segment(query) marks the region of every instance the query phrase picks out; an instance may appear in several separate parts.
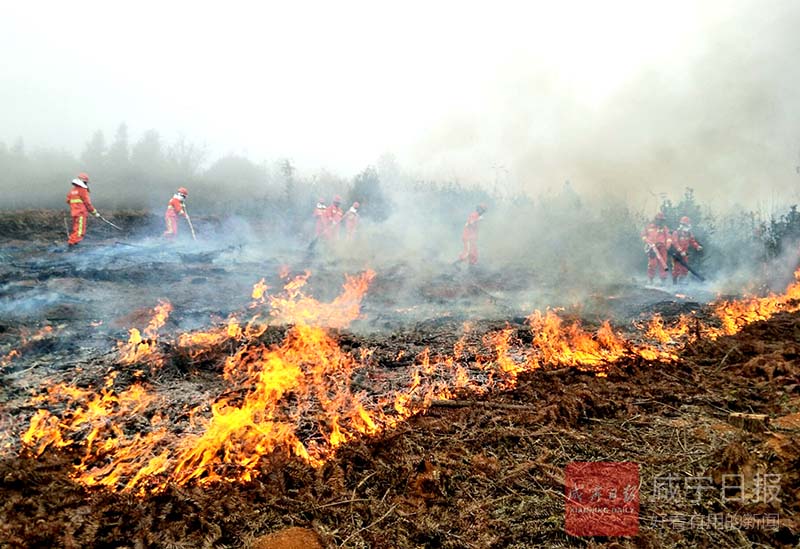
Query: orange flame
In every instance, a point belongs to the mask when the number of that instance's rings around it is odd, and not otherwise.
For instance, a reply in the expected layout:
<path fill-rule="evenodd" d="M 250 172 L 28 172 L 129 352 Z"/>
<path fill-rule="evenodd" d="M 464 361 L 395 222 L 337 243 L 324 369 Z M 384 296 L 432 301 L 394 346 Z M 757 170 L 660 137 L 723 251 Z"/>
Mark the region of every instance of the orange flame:
<path fill-rule="evenodd" d="M 40 329 L 31 336 L 29 331 L 25 329 L 21 329 L 19 347 L 11 350 L 1 357 L 0 358 L 0 368 L 7 366 L 14 360 L 21 357 L 30 345 L 46 338 L 52 335 L 54 331 L 52 327 L 48 325 Z"/>
<path fill-rule="evenodd" d="M 768 319 L 781 311 L 792 312 L 800 310 L 800 268 L 794 274 L 795 280 L 782 295 L 770 293 L 767 297 L 755 297 L 734 301 L 720 301 L 714 307 L 714 312 L 721 322 L 721 328 L 709 330 L 709 337 L 716 338 L 722 335 L 733 335 L 737 333 L 744 327 L 751 323 Z"/>
<path fill-rule="evenodd" d="M 0 368 L 8 365 L 16 358 L 21 356 L 20 351 L 16 349 L 12 349 L 11 351 L 7 353 L 4 357 L 0 359 Z"/>
<path fill-rule="evenodd" d="M 181 334 L 178 338 L 178 346 L 184 348 L 189 348 L 191 358 L 196 358 L 201 355 L 207 350 L 212 349 L 224 342 L 230 340 L 238 340 L 244 337 L 245 333 L 235 316 L 230 316 L 225 327 L 211 331 L 193 332 Z"/>
<path fill-rule="evenodd" d="M 346 281 L 343 286 L 343 292 L 330 303 L 322 303 L 311 297 L 305 295 L 302 291 L 310 275 L 308 271 L 287 283 L 284 287 L 287 297 L 270 296 L 271 315 L 274 322 L 281 324 L 302 324 L 333 328 L 345 328 L 353 321 L 360 317 L 360 307 L 361 301 L 375 275 L 374 271 L 369 270 L 356 277 L 346 275 Z"/>
<path fill-rule="evenodd" d="M 661 344 L 672 344 L 684 341 L 688 336 L 690 332 L 690 316 L 682 315 L 679 317 L 678 322 L 671 326 L 667 326 L 664 322 L 661 314 L 655 314 L 651 319 L 644 334 L 645 338 L 654 340 Z"/>
<path fill-rule="evenodd" d="M 584 331 L 578 321 L 564 327 L 563 320 L 550 309 L 543 315 L 537 310 L 528 319 L 533 335 L 534 352 L 540 356 L 540 361 L 551 364 L 565 366 L 573 366 L 583 370 L 597 370 L 602 372 L 607 365 L 621 359 L 636 356 L 652 361 L 658 360 L 669 361 L 676 359 L 674 355 L 646 345 L 634 345 L 614 332 L 608 321 L 604 322 L 594 335 Z"/>
<path fill-rule="evenodd" d="M 654 315 L 649 324 L 645 336 L 662 344 L 670 344 L 685 343 L 700 334 L 711 339 L 716 339 L 722 336 L 735 335 L 745 327 L 755 322 L 767 320 L 779 312 L 794 312 L 800 310 L 800 268 L 795 273 L 795 282 L 789 285 L 783 294 L 771 293 L 764 297 L 748 297 L 732 301 L 726 300 L 718 301 L 712 304 L 713 314 L 720 323 L 719 327 L 702 323 L 691 315 L 681 315 L 677 322 L 669 327 L 664 324 L 660 315 Z"/>
<path fill-rule="evenodd" d="M 22 441 L 25 445 L 34 449 L 34 453 L 38 456 L 49 446 L 63 447 L 74 444 L 75 440 L 62 437 L 65 433 L 81 431 L 85 433 L 84 441 L 87 457 L 91 455 L 93 443 L 104 430 L 108 429 L 111 424 L 109 420 L 139 413 L 148 407 L 154 398 L 138 383 L 119 393 L 112 391 L 116 372 L 107 376 L 105 384 L 100 393 L 63 384 L 54 385 L 48 388 L 48 394 L 43 400 L 53 403 L 66 400 L 68 408 L 61 420 L 44 409 L 39 409 L 34 416 L 28 429 L 22 436 Z"/>
<path fill-rule="evenodd" d="M 154 367 L 160 367 L 164 360 L 158 352 L 157 344 L 158 332 L 165 324 L 173 307 L 168 301 L 160 301 L 153 311 L 153 315 L 143 333 L 144 337 L 138 329 L 134 328 L 129 330 L 129 340 L 125 343 L 119 343 L 118 348 L 120 356 L 120 361 L 124 364 L 134 364 L 148 362 Z"/>
<path fill-rule="evenodd" d="M 378 435 L 428 407 L 434 399 L 453 398 L 459 391 L 474 394 L 515 387 L 521 374 L 545 366 L 570 366 L 604 375 L 610 364 L 623 359 L 674 360 L 676 356 L 658 347 L 631 342 L 605 322 L 595 332 L 585 330 L 578 322 L 566 323 L 552 310 L 534 312 L 528 320 L 533 342 L 528 346 L 521 344 L 511 327 L 487 335 L 482 342 L 493 350 L 490 359 L 467 358 L 475 349 L 467 347 L 466 334 L 455 344 L 452 356 L 434 357 L 428 349 L 418 355 L 410 372 L 396 372 L 383 388 L 355 391 L 354 377 L 370 363 L 371 351 L 362 349 L 359 359 L 343 351 L 322 325 L 342 326 L 360 315 L 359 304 L 374 273 L 368 272 L 359 277 L 348 277 L 341 295 L 330 303 L 321 303 L 301 293 L 309 273 L 286 283 L 286 298 L 269 297 L 272 320 L 289 319 L 294 324 L 280 345 L 267 346 L 258 339 L 264 328 L 254 318 L 243 329 L 233 316 L 224 327 L 206 334 L 185 334 L 178 339 L 179 345 L 202 348 L 226 341 L 236 342 L 225 362 L 224 375 L 229 391 L 207 404 L 194 407 L 180 425 L 171 425 L 157 412 L 163 405 L 156 393 L 138 384 L 116 391 L 112 374 L 99 392 L 65 385 L 53 386 L 38 402 L 67 403 L 59 416 L 40 408 L 21 440 L 37 456 L 50 447 L 80 447 L 84 454 L 73 475 L 83 484 L 139 493 L 161 490 L 170 483 L 246 481 L 256 477 L 273 454 L 293 456 L 317 467 L 343 444 L 358 437 Z M 776 302 L 739 302 L 735 318 L 758 319 L 779 310 L 798 310 L 798 293 L 787 292 L 787 296 L 770 296 Z M 661 318 L 653 320 L 644 336 L 666 345 L 686 337 L 688 322 L 667 328 Z M 153 339 L 164 322 L 153 320 L 144 333 Z M 149 422 L 149 431 L 141 434 L 141 418 Z M 137 429 L 126 428 L 138 416 Z"/>
<path fill-rule="evenodd" d="M 260 303 L 264 303 L 266 294 L 270 287 L 265 283 L 265 279 L 263 277 L 254 285 L 251 294 L 251 298 L 254 300 L 250 307 L 252 308 L 256 306 Z"/>

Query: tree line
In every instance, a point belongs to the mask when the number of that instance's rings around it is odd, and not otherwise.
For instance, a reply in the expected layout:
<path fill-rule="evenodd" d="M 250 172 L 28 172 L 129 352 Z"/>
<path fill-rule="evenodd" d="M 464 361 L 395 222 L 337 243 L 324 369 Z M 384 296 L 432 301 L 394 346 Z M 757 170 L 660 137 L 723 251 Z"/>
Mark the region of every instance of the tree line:
<path fill-rule="evenodd" d="M 227 154 L 210 162 L 207 147 L 180 137 L 170 142 L 164 139 L 158 131 L 152 129 L 133 140 L 126 124 L 121 123 L 110 140 L 98 129 L 87 141 L 79 157 L 64 150 L 38 148 L 28 151 L 21 137 L 11 147 L 0 141 L 0 187 L 3 191 L 2 209 L 61 208 L 71 180 L 82 170 L 90 174 L 92 194 L 98 205 L 106 209 L 160 209 L 179 185 L 189 187 L 192 207 L 200 213 L 258 215 L 276 218 L 287 224 L 300 217 L 321 196 L 329 200 L 334 195 L 370 204 L 363 214 L 379 218 L 388 216 L 388 202 L 382 191 L 376 167 L 369 166 L 353 178 L 347 179 L 323 171 L 307 178 L 300 178 L 290 159 L 281 157 L 271 162 L 255 162 L 240 154 Z"/>
<path fill-rule="evenodd" d="M 422 181 L 406 175 L 391 155 L 385 156 L 350 179 L 324 171 L 301 177 L 288 157 L 258 163 L 242 155 L 229 154 L 211 161 L 207 148 L 180 137 L 169 142 L 153 129 L 134 139 L 123 122 L 109 141 L 99 129 L 88 139 L 79 157 L 63 150 L 41 149 L 27 150 L 22 138 L 9 146 L 0 141 L 0 186 L 3 190 L 2 209 L 63 208 L 70 180 L 81 170 L 91 174 L 93 199 L 100 210 L 139 209 L 162 212 L 175 188 L 186 185 L 190 190 L 189 204 L 194 214 L 221 216 L 234 215 L 259 219 L 268 230 L 301 236 L 307 231 L 316 199 L 342 195 L 345 209 L 354 201 L 360 201 L 362 219 L 376 227 L 374 235 L 398 242 L 416 241 L 435 252 L 455 240 L 456 248 L 466 215 L 480 202 L 490 205 L 481 238 L 486 240 L 487 256 L 536 261 L 554 268 L 579 262 L 588 270 L 634 272 L 641 270 L 642 254 L 639 232 L 655 212 L 631 210 L 630 205 L 582 197 L 567 183 L 560 190 L 533 197 L 528 194 L 495 194 L 491 185 L 471 186 L 455 181 Z M 695 258 L 695 265 L 709 273 L 750 270 L 797 250 L 800 233 L 800 214 L 794 206 L 765 218 L 750 211 L 715 212 L 698 202 L 690 187 L 681 196 L 665 198 L 660 205 L 672 229 L 683 214 L 692 218 L 695 233 L 706 249 Z"/>

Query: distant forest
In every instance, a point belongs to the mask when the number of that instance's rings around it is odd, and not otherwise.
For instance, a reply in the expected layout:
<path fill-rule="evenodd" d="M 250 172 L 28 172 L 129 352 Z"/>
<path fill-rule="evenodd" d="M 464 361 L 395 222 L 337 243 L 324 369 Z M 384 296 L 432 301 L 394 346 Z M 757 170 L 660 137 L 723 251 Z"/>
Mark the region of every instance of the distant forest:
<path fill-rule="evenodd" d="M 448 254 L 460 245 L 460 232 L 467 215 L 479 202 L 490 205 L 481 233 L 487 258 L 505 261 L 535 260 L 550 269 L 566 269 L 565 265 L 579 265 L 583 276 L 599 271 L 617 277 L 640 274 L 643 257 L 639 232 L 655 211 L 632 211 L 628 205 L 579 196 L 568 183 L 554 185 L 555 189 L 539 196 L 509 195 L 488 183 L 482 187 L 461 185 L 458 181 L 420 181 L 409 177 L 389 154 L 349 179 L 324 171 L 301 177 L 288 157 L 259 163 L 240 155 L 227 155 L 210 162 L 207 149 L 183 138 L 167 143 L 156 130 L 148 130 L 134 140 L 123 122 L 109 141 L 101 130 L 94 132 L 78 158 L 65 151 L 46 149 L 27 150 L 22 139 L 10 146 L 0 142 L 0 186 L 3 190 L 2 209 L 67 208 L 63 201 L 71 179 L 83 170 L 90 174 L 93 200 L 100 211 L 146 209 L 160 214 L 177 186 L 188 186 L 192 212 L 203 215 L 234 216 L 258 220 L 272 232 L 294 237 L 307 235 L 316 201 L 341 195 L 345 210 L 354 201 L 360 201 L 362 219 L 375 240 L 380 238 L 383 249 L 448 244 L 440 253 Z M 716 212 L 698 201 L 689 187 L 681 195 L 663 198 L 661 208 L 673 229 L 682 215 L 691 216 L 697 236 L 706 248 L 693 262 L 706 273 L 755 273 L 768 262 L 787 257 L 796 259 L 800 237 L 800 214 L 793 205 L 764 219 L 752 211 Z"/>

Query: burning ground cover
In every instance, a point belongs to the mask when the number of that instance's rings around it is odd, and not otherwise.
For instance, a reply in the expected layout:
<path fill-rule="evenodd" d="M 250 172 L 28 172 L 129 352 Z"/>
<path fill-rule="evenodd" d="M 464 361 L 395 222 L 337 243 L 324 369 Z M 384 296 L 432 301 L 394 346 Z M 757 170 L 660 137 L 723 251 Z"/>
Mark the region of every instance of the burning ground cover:
<path fill-rule="evenodd" d="M 458 400 L 432 402 L 426 413 L 401 422 L 381 437 L 356 437 L 320 465 L 279 453 L 265 460 L 254 482 L 170 483 L 159 494 L 142 497 L 103 489 L 87 491 L 69 478 L 85 451 L 45 452 L 39 459 L 9 458 L 3 464 L 4 487 L 9 496 L 3 511 L 10 520 L 3 531 L 9 540 L 82 546 L 131 540 L 148 545 L 245 544 L 258 534 L 292 524 L 310 526 L 331 546 L 413 546 L 424 544 L 458 547 L 475 547 L 573 543 L 563 533 L 563 466 L 574 459 L 630 459 L 642 464 L 648 476 L 642 489 L 644 499 L 655 474 L 687 469 L 711 477 L 769 466 L 771 471 L 783 475 L 782 487 L 787 496 L 798 491 L 796 438 L 790 431 L 750 432 L 728 424 L 726 410 L 744 410 L 784 416 L 788 409 L 779 394 L 797 400 L 797 315 L 782 313 L 765 323 L 758 323 L 734 336 L 697 342 L 679 362 L 652 363 L 634 358 L 610 365 L 604 378 L 575 368 L 521 372 L 513 389 L 476 400 L 463 393 Z M 784 499 L 785 523 L 777 533 L 756 530 L 742 534 L 715 530 L 686 533 L 660 524 L 670 517 L 707 511 L 723 503 L 711 497 L 701 502 L 644 500 L 640 543 L 659 546 L 690 542 L 739 547 L 753 542 L 792 545 L 794 503 Z M 399 342 L 373 341 L 376 364 Z M 341 333 L 340 343 L 354 349 L 358 339 Z M 482 338 L 473 332 L 463 345 L 480 347 Z M 395 369 L 372 377 L 401 378 Z M 739 512 L 759 510 L 756 505 L 741 505 Z M 764 353 L 780 360 L 763 363 Z M 357 377 L 359 385 L 375 381 Z M 513 327 L 521 335 L 527 326 Z M 413 331 L 397 339 L 414 338 Z"/>
<path fill-rule="evenodd" d="M 643 477 L 639 545 L 791 545 L 797 541 L 798 450 L 789 419 L 798 409 L 798 285 L 784 293 L 715 303 L 684 313 L 639 318 L 636 323 L 583 320 L 572 310 L 543 309 L 525 316 L 468 320 L 449 314 L 402 324 L 389 331 L 354 329 L 356 324 L 370 319 L 369 295 L 392 283 L 379 271 L 339 277 L 339 291 L 319 300 L 309 286 L 318 275 L 335 278 L 331 273 L 275 268 L 277 276 L 252 278 L 236 309 L 201 327 L 183 329 L 184 299 L 154 301 L 131 318 L 126 337 L 91 342 L 103 352 L 68 349 L 84 358 L 50 365 L 49 376 L 27 378 L 40 369 L 33 360 L 63 356 L 30 342 L 54 341 L 51 332 L 28 338 L 3 371 L 6 394 L 0 415 L 3 455 L 0 477 L 4 498 L 0 536 L 9 546 L 247 546 L 256 536 L 293 524 L 313 529 L 328 546 L 387 547 L 501 547 L 584 543 L 564 535 L 564 468 L 569 461 L 628 460 L 640 463 Z M 732 504 L 710 494 L 699 500 L 659 501 L 649 487 L 656 476 L 677 470 L 710 478 L 717 486 L 726 474 L 754 475 L 765 470 L 781 476 L 781 502 Z M 782 521 L 775 530 L 677 530 L 667 520 L 723 510 L 740 513 L 779 512 Z M 730 422 L 729 413 L 763 414 L 788 427 L 759 430 Z M 75 337 L 69 327 L 55 329 L 64 337 Z"/>

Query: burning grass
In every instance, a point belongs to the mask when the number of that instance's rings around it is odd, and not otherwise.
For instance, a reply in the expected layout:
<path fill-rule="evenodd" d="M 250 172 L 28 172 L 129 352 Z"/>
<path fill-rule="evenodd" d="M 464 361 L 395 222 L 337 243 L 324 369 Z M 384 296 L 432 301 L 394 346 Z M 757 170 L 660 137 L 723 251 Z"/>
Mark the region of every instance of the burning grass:
<path fill-rule="evenodd" d="M 195 359 L 209 360 L 225 350 L 221 373 L 225 388 L 210 402 L 204 400 L 180 415 L 185 419 L 166 418 L 162 411 L 167 404 L 155 386 L 144 381 L 117 387 L 113 372 L 98 391 L 66 385 L 53 386 L 33 403 L 58 411 L 39 408 L 21 442 L 33 455 L 40 456 L 49 448 L 80 447 L 83 454 L 72 475 L 81 484 L 139 493 L 163 491 L 168 485 L 252 480 L 275 455 L 292 456 L 317 468 L 331 458 L 343 443 L 387 432 L 439 400 L 513 389 L 520 375 L 542 368 L 571 367 L 603 377 L 615 363 L 636 361 L 671 362 L 678 358 L 670 345 L 691 338 L 690 325 L 699 321 L 684 316 L 669 328 L 655 316 L 643 335 L 657 343 L 634 343 L 604 322 L 596 332 L 586 331 L 578 322 L 566 323 L 553 311 L 535 312 L 527 319 L 531 344 L 523 344 L 512 327 L 487 334 L 481 344 L 489 353 L 465 353 L 467 343 L 462 337 L 451 354 L 433 357 L 426 349 L 408 371 L 365 385 L 355 382 L 373 369 L 368 348 L 358 356 L 343 351 L 328 329 L 341 329 L 360 316 L 360 303 L 375 273 L 346 278 L 341 294 L 328 304 L 302 293 L 310 274 L 306 273 L 287 281 L 281 295 L 269 295 L 262 280 L 253 288 L 252 318 L 243 328 L 233 315 L 224 325 L 210 331 L 181 334 L 168 346 Z M 704 326 L 697 330 L 713 339 L 784 310 L 797 310 L 798 282 L 784 294 L 713 305 L 722 327 Z M 164 301 L 156 307 L 143 335 L 133 328 L 128 342 L 119 344 L 120 365 L 149 366 L 152 372 L 163 367 L 166 360 L 158 337 L 172 307 Z M 293 324 L 280 344 L 267 344 L 261 339 L 270 324 Z"/>
<path fill-rule="evenodd" d="M 59 417 L 44 409 L 38 410 L 21 441 L 37 456 L 49 447 L 60 448 L 81 444 L 86 455 L 75 468 L 74 479 L 88 486 L 101 485 L 124 491 L 159 491 L 169 482 L 180 484 L 195 481 L 202 484 L 222 480 L 250 480 L 264 458 L 278 452 L 294 455 L 311 464 L 319 465 L 340 445 L 356 436 L 370 435 L 395 422 L 377 411 L 367 413 L 363 396 L 350 392 L 350 380 L 353 370 L 364 366 L 342 351 L 323 327 L 308 325 L 308 321 L 334 327 L 344 326 L 359 316 L 359 304 L 374 274 L 368 271 L 359 277 L 347 277 L 342 293 L 330 303 L 321 303 L 301 291 L 308 273 L 286 283 L 284 296 L 268 296 L 269 314 L 257 313 L 243 329 L 233 316 L 226 325 L 212 331 L 180 335 L 176 348 L 189 348 L 189 355 L 197 359 L 209 347 L 228 342 L 236 349 L 225 360 L 223 375 L 228 389 L 211 403 L 201 403 L 187 413 L 187 425 L 171 423 L 168 428 L 159 411 L 165 404 L 155 389 L 137 383 L 128 388 L 114 388 L 115 375 L 110 375 L 100 393 L 65 385 L 53 386 L 37 403 L 55 404 L 63 409 Z M 157 306 L 143 336 L 134 328 L 128 341 L 119 345 L 120 364 L 150 367 L 151 372 L 163 367 L 164 357 L 158 344 L 158 331 L 165 323 L 172 306 L 164 301 Z M 280 346 L 267 346 L 258 339 L 267 329 L 261 317 L 273 322 L 291 320 L 295 323 Z M 131 416 L 141 415 L 149 424 L 144 433 L 126 428 Z M 265 298 L 258 283 L 253 294 Z"/>
<path fill-rule="evenodd" d="M 679 347 L 693 341 L 704 339 L 716 340 L 721 337 L 735 335 L 745 327 L 756 322 L 768 320 L 780 312 L 795 312 L 800 310 L 800 268 L 795 273 L 795 282 L 789 285 L 784 293 L 780 294 L 771 293 L 763 297 L 749 296 L 736 300 L 718 300 L 710 305 L 713 322 L 703 322 L 693 314 L 679 316 L 674 322 L 666 323 L 660 314 L 654 315 L 643 329 L 643 339 L 651 341 L 662 346 Z"/>
<path fill-rule="evenodd" d="M 743 329 L 738 335 L 699 342 L 683 353 L 680 361 L 653 368 L 649 362 L 631 360 L 611 365 L 605 378 L 572 367 L 519 373 L 513 389 L 478 400 L 458 400 L 444 408 L 435 401 L 427 413 L 413 416 L 382 437 L 357 436 L 318 466 L 299 460 L 265 456 L 256 483 L 170 484 L 159 495 L 140 498 L 105 490 L 88 490 L 66 479 L 71 460 L 84 455 L 81 443 L 42 455 L 38 460 L 9 458 L 0 463 L 0 477 L 6 498 L 0 505 L 5 521 L 0 526 L 0 538 L 15 546 L 89 546 L 108 545 L 249 547 L 254 537 L 295 524 L 313 529 L 329 547 L 415 547 L 434 542 L 444 547 L 518 547 L 572 545 L 582 542 L 564 535 L 563 468 L 572 460 L 630 460 L 639 463 L 642 481 L 639 537 L 631 543 L 655 547 L 739 547 L 751 545 L 790 547 L 796 545 L 798 528 L 792 495 L 800 486 L 795 465 L 800 450 L 791 432 L 747 432 L 726 423 L 720 409 L 752 408 L 756 412 L 779 416 L 790 412 L 778 394 L 798 399 L 790 384 L 797 379 L 797 315 L 778 314 L 772 320 Z M 442 372 L 438 355 L 457 358 L 456 363 L 490 362 L 483 343 L 508 342 L 508 357 L 517 365 L 522 359 L 520 339 L 530 328 L 518 323 L 496 331 L 475 323 L 463 333 L 451 355 L 442 347 L 416 359 L 412 371 L 418 371 L 420 387 Z M 719 499 L 721 475 L 752 475 L 761 470 L 781 475 L 781 503 L 768 506 Z M 670 519 L 714 512 L 742 515 L 776 512 L 782 518 L 776 531 L 755 528 L 679 530 L 669 527 Z M 698 503 L 691 498 L 662 503 L 651 490 L 656 476 L 681 473 L 718 479 Z M 393 343 L 393 354 L 419 336 L 413 332 Z M 408 372 L 386 370 L 372 373 L 404 379 Z M 344 333 L 337 344 L 351 345 L 349 355 L 360 356 Z M 600 546 L 617 546 L 600 539 L 590 542 Z M 172 423 L 179 411 L 165 409 Z"/>
<path fill-rule="evenodd" d="M 161 367 L 164 359 L 159 354 L 157 344 L 158 332 L 166 323 L 173 306 L 168 302 L 162 301 L 155 307 L 152 317 L 143 333 L 137 328 L 131 328 L 129 332 L 130 336 L 127 342 L 118 344 L 120 363 L 129 365 L 146 363 L 153 369 Z"/>
<path fill-rule="evenodd" d="M 714 303 L 704 313 L 671 319 L 655 317 L 632 333 L 606 322 L 591 328 L 555 310 L 536 311 L 524 321 L 489 324 L 478 321 L 462 327 L 444 326 L 453 338 L 420 351 L 429 327 L 421 326 L 407 338 L 370 339 L 343 330 L 362 315 L 360 306 L 374 273 L 347 277 L 338 297 L 322 302 L 308 294 L 309 272 L 293 278 L 282 272 L 283 290 L 273 294 L 263 279 L 253 287 L 250 304 L 210 329 L 174 334 L 169 303 L 159 303 L 127 341 L 120 343 L 110 372 L 44 388 L 28 405 L 37 409 L 17 439 L 11 439 L 12 421 L 0 412 L 5 485 L 10 496 L 2 510 L 11 519 L 0 527 L 0 538 L 58 540 L 58 545 L 87 545 L 123 539 L 145 544 L 247 544 L 246 535 L 287 524 L 313 525 L 329 545 L 416 546 L 436 539 L 444 546 L 525 546 L 563 542 L 563 465 L 573 459 L 634 459 L 657 473 L 675 466 L 709 476 L 735 473 L 768 454 L 770 467 L 782 467 L 796 456 L 790 438 L 770 437 L 762 448 L 748 433 L 737 439 L 715 414 L 724 409 L 788 414 L 775 403 L 790 397 L 797 350 L 788 343 L 773 349 L 762 342 L 749 343 L 757 321 L 775 318 L 788 324 L 786 313 L 798 310 L 798 282 L 783 294 Z M 45 516 L 57 516 L 58 533 L 24 523 L 38 512 L 25 507 L 44 476 L 60 497 L 42 496 Z M 670 535 L 652 534 L 671 510 L 652 505 L 643 507 L 644 542 L 664 546 Z M 702 532 L 693 539 L 710 546 L 737 545 L 732 533 Z M 792 534 L 750 533 L 749 540 L 774 545 Z M 786 467 L 786 493 L 797 487 Z M 722 504 L 708 500 L 706 510 Z"/>
<path fill-rule="evenodd" d="M 45 342 L 53 336 L 59 330 L 49 326 L 45 326 L 33 333 L 23 328 L 19 334 L 20 340 L 18 346 L 8 351 L 4 355 L 0 355 L 0 369 L 10 365 L 14 361 L 19 359 L 29 350 Z"/>

